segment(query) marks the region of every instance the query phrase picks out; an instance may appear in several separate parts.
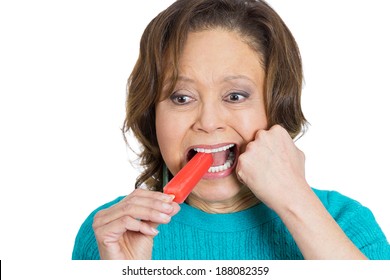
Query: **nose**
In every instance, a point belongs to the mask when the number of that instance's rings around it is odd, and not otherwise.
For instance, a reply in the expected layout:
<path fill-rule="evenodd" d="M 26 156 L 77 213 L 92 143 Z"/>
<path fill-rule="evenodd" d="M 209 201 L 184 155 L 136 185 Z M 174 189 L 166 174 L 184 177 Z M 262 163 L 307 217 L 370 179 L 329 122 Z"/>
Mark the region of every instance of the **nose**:
<path fill-rule="evenodd" d="M 195 131 L 210 133 L 217 131 L 223 131 L 226 126 L 226 118 L 224 113 L 222 109 L 218 105 L 211 103 L 203 103 L 199 108 L 196 120 L 193 127 Z"/>

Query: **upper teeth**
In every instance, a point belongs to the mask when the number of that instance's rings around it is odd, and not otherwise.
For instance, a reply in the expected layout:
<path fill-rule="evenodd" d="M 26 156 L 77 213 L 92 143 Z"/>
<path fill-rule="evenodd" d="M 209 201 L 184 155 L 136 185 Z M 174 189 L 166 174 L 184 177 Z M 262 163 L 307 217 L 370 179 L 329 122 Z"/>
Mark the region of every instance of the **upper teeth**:
<path fill-rule="evenodd" d="M 228 144 L 228 145 L 221 147 L 213 149 L 196 148 L 193 149 L 197 152 L 206 153 L 214 153 L 224 151 L 228 149 L 229 149 L 235 145 L 233 144 Z"/>

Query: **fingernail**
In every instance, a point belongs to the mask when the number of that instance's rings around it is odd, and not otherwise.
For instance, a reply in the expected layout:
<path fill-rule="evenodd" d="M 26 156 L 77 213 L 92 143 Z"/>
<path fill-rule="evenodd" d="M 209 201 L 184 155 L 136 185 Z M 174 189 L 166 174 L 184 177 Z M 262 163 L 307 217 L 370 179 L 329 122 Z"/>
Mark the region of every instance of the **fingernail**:
<path fill-rule="evenodd" d="M 150 228 L 152 233 L 155 235 L 156 235 L 160 232 L 158 230 L 152 227 Z"/>
<path fill-rule="evenodd" d="M 163 213 L 161 213 L 159 214 L 161 218 L 165 221 L 168 221 L 172 218 L 170 216 Z"/>
<path fill-rule="evenodd" d="M 167 203 L 163 203 L 162 206 L 165 210 L 173 210 L 173 206 L 172 205 Z"/>
<path fill-rule="evenodd" d="M 169 195 L 165 194 L 164 195 L 162 199 L 163 201 L 168 202 L 172 202 L 175 197 L 174 195 L 170 194 Z"/>

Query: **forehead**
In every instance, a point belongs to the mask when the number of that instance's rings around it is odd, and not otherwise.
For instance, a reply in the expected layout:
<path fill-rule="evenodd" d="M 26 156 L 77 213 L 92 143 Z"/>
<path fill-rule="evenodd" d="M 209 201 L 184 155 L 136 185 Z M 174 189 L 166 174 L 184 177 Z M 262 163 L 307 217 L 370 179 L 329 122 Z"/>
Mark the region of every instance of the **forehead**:
<path fill-rule="evenodd" d="M 253 49 L 243 36 L 236 32 L 222 29 L 212 29 L 195 32 L 190 32 L 187 37 L 180 54 L 175 61 L 174 56 L 171 56 L 167 61 L 165 70 L 164 87 L 168 84 L 175 83 L 180 76 L 180 80 L 197 77 L 205 80 L 210 79 L 232 80 L 237 78 L 258 76 L 260 72 L 264 72 L 261 54 Z M 183 76 L 188 77 L 184 79 Z"/>
<path fill-rule="evenodd" d="M 243 67 L 253 66 L 254 67 L 262 67 L 261 60 L 261 55 L 248 45 L 242 36 L 235 32 L 221 29 L 212 29 L 199 32 L 192 32 L 188 34 L 187 39 L 184 45 L 179 61 L 179 66 L 182 67 L 186 65 L 186 63 L 199 66 L 213 63 L 214 62 L 220 62 L 222 67 L 228 67 L 233 64 L 236 67 L 243 63 L 247 64 Z"/>

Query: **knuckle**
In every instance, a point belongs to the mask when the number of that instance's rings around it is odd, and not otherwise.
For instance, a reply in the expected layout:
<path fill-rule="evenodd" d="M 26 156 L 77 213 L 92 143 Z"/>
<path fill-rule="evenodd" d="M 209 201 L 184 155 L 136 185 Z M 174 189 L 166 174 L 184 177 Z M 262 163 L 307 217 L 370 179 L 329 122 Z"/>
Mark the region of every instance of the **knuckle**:
<path fill-rule="evenodd" d="M 129 198 L 131 199 L 124 201 L 122 206 L 121 208 L 122 212 L 128 213 L 132 212 L 132 211 L 134 208 L 133 198 Z"/>
<path fill-rule="evenodd" d="M 126 227 L 131 221 L 130 217 L 128 216 L 121 216 L 123 217 L 119 218 L 119 222 L 125 226 Z"/>
<path fill-rule="evenodd" d="M 101 230 L 101 226 L 100 223 L 94 221 L 92 225 L 92 228 L 96 235 L 100 235 Z"/>
<path fill-rule="evenodd" d="M 277 124 L 273 126 L 270 130 L 271 133 L 278 135 L 284 136 L 288 135 L 289 136 L 288 132 L 287 131 L 284 127 L 279 124 Z"/>
<path fill-rule="evenodd" d="M 102 211 L 97 212 L 94 217 L 93 220 L 92 226 L 94 229 L 99 227 L 104 216 L 104 210 L 100 210 Z"/>
<path fill-rule="evenodd" d="M 244 155 L 244 157 L 246 156 L 249 151 L 249 153 L 252 152 L 255 148 L 257 143 L 254 141 L 252 141 L 248 143 L 245 149 L 245 152 L 247 153 L 244 153 L 240 156 Z"/>
<path fill-rule="evenodd" d="M 138 199 L 138 197 L 136 196 L 129 196 L 126 200 L 122 201 L 126 204 L 134 204 Z"/>
<path fill-rule="evenodd" d="M 95 215 L 94 217 L 94 221 L 101 219 L 104 215 L 104 210 L 100 210 L 102 211 L 98 211 Z"/>
<path fill-rule="evenodd" d="M 149 209 L 147 213 L 147 216 L 149 220 L 158 220 L 160 217 L 160 212 L 156 210 L 152 209 Z"/>
<path fill-rule="evenodd" d="M 132 197 L 137 196 L 139 195 L 143 192 L 145 191 L 139 188 L 136 189 L 129 195 L 129 198 L 134 198 Z"/>
<path fill-rule="evenodd" d="M 97 240 L 100 240 L 100 236 L 102 236 L 102 232 L 101 228 L 97 227 L 99 228 L 93 228 L 93 230 Z"/>
<path fill-rule="evenodd" d="M 275 124 L 271 129 L 272 130 L 280 132 L 285 130 L 284 129 L 280 124 Z"/>
<path fill-rule="evenodd" d="M 257 138 L 262 138 L 266 136 L 267 135 L 267 131 L 262 129 L 258 131 L 257 130 L 256 137 Z"/>
<path fill-rule="evenodd" d="M 99 227 L 95 220 L 94 220 L 92 224 L 92 228 L 94 231 L 95 233 L 96 231 Z"/>

